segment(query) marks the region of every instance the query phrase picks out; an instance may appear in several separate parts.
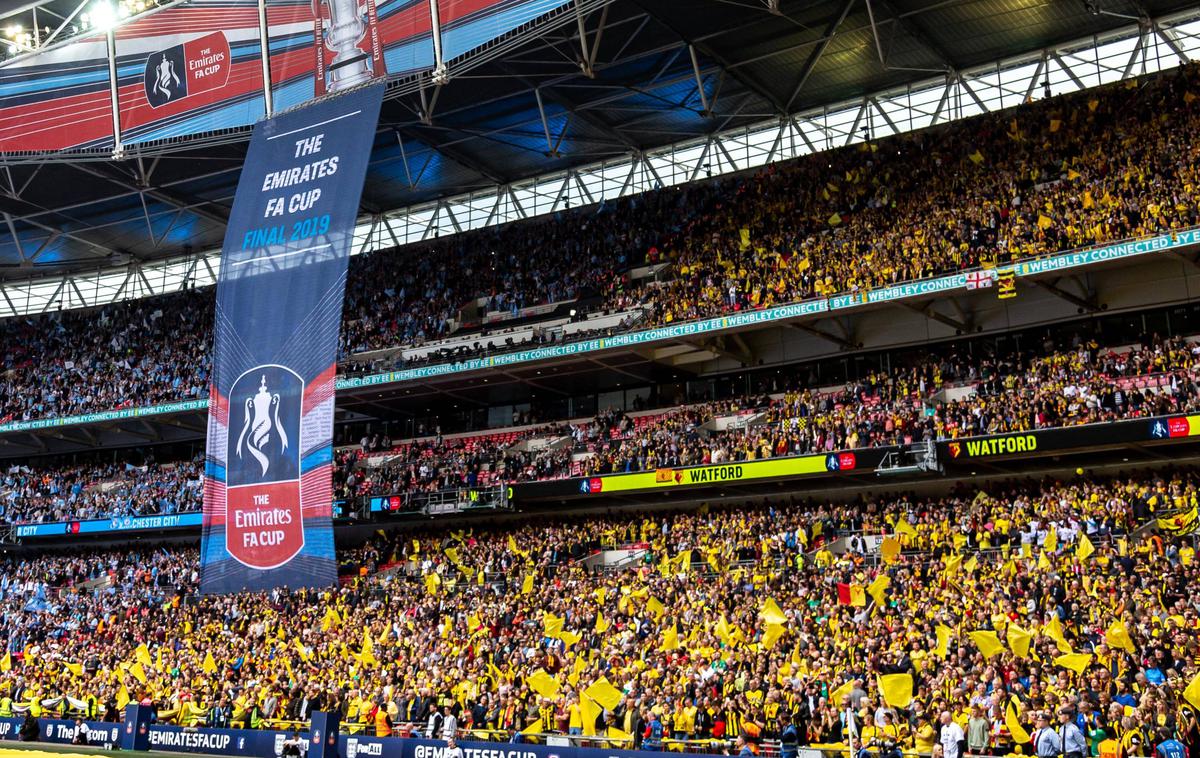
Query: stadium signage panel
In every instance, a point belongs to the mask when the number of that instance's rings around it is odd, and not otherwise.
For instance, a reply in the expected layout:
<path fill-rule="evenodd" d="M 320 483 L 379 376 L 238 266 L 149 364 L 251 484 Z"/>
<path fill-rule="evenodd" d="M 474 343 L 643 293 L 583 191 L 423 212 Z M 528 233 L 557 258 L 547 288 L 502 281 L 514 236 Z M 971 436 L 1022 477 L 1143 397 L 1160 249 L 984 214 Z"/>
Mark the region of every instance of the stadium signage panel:
<path fill-rule="evenodd" d="M 782 479 L 853 471 L 876 466 L 889 448 L 874 448 L 861 450 L 774 458 L 675 468 L 662 468 L 652 471 L 513 484 L 511 496 L 515 501 L 554 497 L 591 496 L 621 492 L 660 491 L 727 484 L 738 484 L 757 480 Z"/>
<path fill-rule="evenodd" d="M 79 728 L 73 720 L 41 718 L 38 722 L 39 728 L 39 741 L 56 744 L 72 744 Z M 82 727 L 86 732 L 89 745 L 112 749 L 120 747 L 120 724 L 96 721 L 84 721 Z M 23 719 L 10 717 L 0 718 L 0 740 L 11 740 L 16 738 L 20 730 Z"/>
<path fill-rule="evenodd" d="M 691 322 L 666 325 L 652 329 L 443 364 L 438 364 L 363 376 L 338 378 L 335 384 L 336 390 L 351 390 L 573 356 L 604 350 L 639 346 L 656 342 L 708 334 L 724 330 L 771 323 L 807 316 L 939 293 L 967 287 L 970 271 L 948 276 L 895 285 L 877 290 L 858 292 Z M 1015 264 L 1016 275 L 1024 277 L 1185 247 L 1200 243 L 1200 228 L 1070 252 Z M 0 424 L 0 434 L 119 420 L 208 408 L 208 400 L 192 400 L 153 406 Z"/>
<path fill-rule="evenodd" d="M 126 408 L 65 417 L 55 417 L 25 421 L 17 421 L 0 424 L 0 433 L 30 431 L 69 425 L 76 425 L 115 421 L 196 410 L 202 410 L 208 408 L 208 399 L 175 402 L 143 407 Z"/>
<path fill-rule="evenodd" d="M 98 535 L 118 532 L 198 527 L 202 524 L 202 516 L 199 512 L 165 515 L 116 517 L 106 519 L 16 525 L 15 530 L 17 538 L 34 538 L 82 535 Z"/>
<path fill-rule="evenodd" d="M 1034 434 L 1014 434 L 997 437 L 977 438 L 970 438 L 959 441 L 952 441 L 947 443 L 948 450 L 953 458 L 966 457 L 981 457 L 1019 453 L 1033 452 L 1038 449 L 1038 437 Z"/>

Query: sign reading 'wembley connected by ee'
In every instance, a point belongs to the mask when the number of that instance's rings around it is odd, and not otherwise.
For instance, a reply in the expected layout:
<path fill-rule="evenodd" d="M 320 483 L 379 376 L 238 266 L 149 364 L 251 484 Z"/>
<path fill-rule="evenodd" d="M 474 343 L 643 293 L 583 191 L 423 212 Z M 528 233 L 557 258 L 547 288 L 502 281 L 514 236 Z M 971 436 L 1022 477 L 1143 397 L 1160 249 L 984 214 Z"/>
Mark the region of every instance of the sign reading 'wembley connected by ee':
<path fill-rule="evenodd" d="M 967 286 L 969 271 L 952 275 L 905 283 L 879 289 L 847 294 L 697 321 L 667 325 L 659 328 L 467 360 L 336 380 L 336 388 L 342 390 L 395 383 L 583 354 L 601 350 L 643 345 L 655 342 L 774 322 L 961 289 Z M 1191 246 L 1200 242 L 1200 228 L 1112 244 L 1014 264 L 1016 276 L 1026 277 Z M 207 400 L 192 400 L 161 405 L 0 424 L 0 434 L 127 419 L 207 408 Z M 272 234 L 286 240 L 288 229 L 269 225 L 249 231 L 259 241 L 271 240 Z M 312 231 L 317 232 L 323 222 L 318 218 Z M 286 176 L 270 181 L 288 181 Z"/>

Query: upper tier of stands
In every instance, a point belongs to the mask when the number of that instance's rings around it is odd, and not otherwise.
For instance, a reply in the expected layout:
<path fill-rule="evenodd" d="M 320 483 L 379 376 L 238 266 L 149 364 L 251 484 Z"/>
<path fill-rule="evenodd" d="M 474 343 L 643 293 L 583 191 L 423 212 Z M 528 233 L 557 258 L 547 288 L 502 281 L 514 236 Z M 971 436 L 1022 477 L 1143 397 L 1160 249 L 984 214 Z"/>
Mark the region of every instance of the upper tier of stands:
<path fill-rule="evenodd" d="M 588 208 L 356 258 L 351 265 L 342 335 L 343 371 L 397 367 L 512 349 L 522 340 L 546 343 L 861 290 L 978 266 L 988 266 L 1092 244 L 1200 225 L 1195 189 L 1200 156 L 1199 68 L 1195 64 L 1158 76 L 1024 105 L 999 113 L 773 165 L 755 174 L 665 189 Z M 212 289 L 109 306 L 96 312 L 55 314 L 0 323 L 0 419 L 39 418 L 207 396 Z M 538 328 L 507 328 L 504 314 L 538 323 Z"/>

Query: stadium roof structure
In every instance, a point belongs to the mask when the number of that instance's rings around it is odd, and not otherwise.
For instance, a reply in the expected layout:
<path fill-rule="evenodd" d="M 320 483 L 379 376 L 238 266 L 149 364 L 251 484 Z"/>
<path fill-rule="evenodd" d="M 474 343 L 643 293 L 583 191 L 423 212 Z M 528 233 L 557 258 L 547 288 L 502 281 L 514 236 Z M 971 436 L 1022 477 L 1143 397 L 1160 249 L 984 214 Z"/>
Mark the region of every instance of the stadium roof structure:
<path fill-rule="evenodd" d="M 1178 24 L 1200 18 L 1193 0 L 601 0 L 565 15 L 440 86 L 427 76 L 397 89 L 385 103 L 361 205 L 370 227 L 361 249 L 385 246 L 590 202 L 620 194 L 733 170 L 857 140 L 863 132 L 886 134 L 1019 103 L 1048 86 L 1076 89 L 1185 62 L 1200 40 Z M 119 161 L 107 156 L 0 156 L 0 279 L 0 315 L 76 307 L 157 291 L 141 266 L 219 249 L 246 147 L 244 133 L 219 142 L 162 144 L 127 151 Z M 0 25 L 34 11 L 65 18 L 80 7 L 78 0 L 50 0 L 0 9 Z M 741 157 L 719 136 L 750 132 L 775 123 L 778 134 Z M 668 177 L 648 156 L 682 144 L 692 146 L 692 164 Z M 76 276 L 103 271 L 128 271 L 119 290 L 112 278 L 107 295 L 85 291 Z M 214 258 L 196 255 L 181 278 L 194 284 L 212 282 Z M 608 190 L 581 181 L 579 171 L 595 166 L 620 166 Z M 48 282 L 46 291 L 24 304 L 13 300 L 14 285 Z M 1091 60 L 1089 51 L 1119 36 L 1119 51 Z M 516 186 L 533 187 L 539 201 L 522 203 Z M 919 104 L 912 95 L 915 85 L 937 85 Z M 1019 85 L 1004 73 L 1021 67 Z M 828 117 L 835 108 L 845 117 L 835 125 Z M 459 198 L 454 214 L 447 198 Z"/>

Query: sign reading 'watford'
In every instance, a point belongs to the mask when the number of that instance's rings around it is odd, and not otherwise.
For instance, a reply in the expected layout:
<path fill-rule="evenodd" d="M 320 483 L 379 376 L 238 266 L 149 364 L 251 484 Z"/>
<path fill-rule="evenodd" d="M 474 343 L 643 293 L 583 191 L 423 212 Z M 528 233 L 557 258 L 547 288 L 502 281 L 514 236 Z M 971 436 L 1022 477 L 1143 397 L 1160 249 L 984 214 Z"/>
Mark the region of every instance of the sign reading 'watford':
<path fill-rule="evenodd" d="M 1038 435 L 1031 434 L 1018 434 L 987 438 L 978 438 L 947 442 L 947 447 L 952 458 L 979 457 L 1006 455 L 1034 452 L 1038 449 Z"/>

